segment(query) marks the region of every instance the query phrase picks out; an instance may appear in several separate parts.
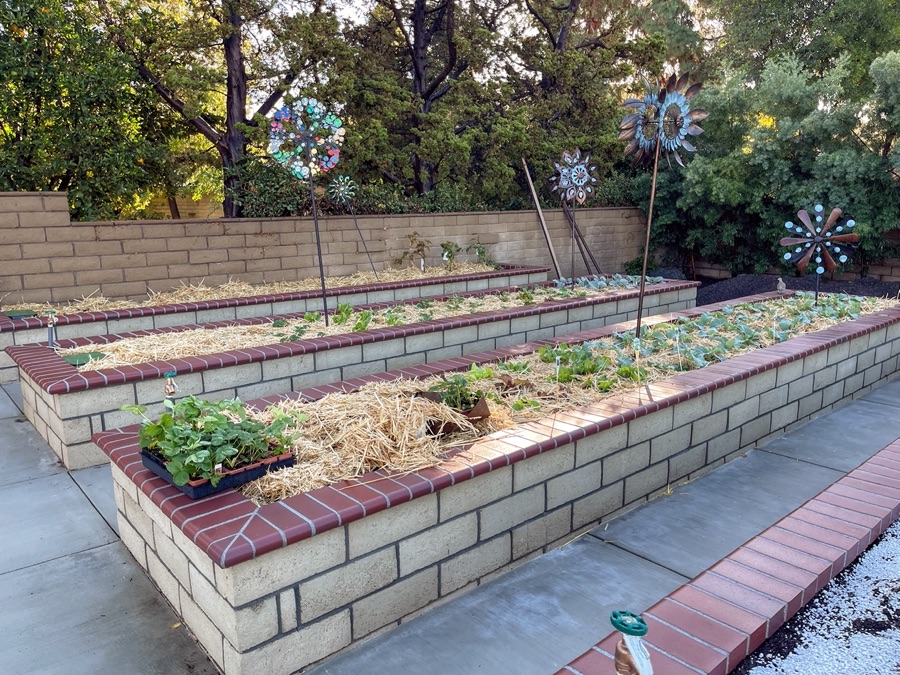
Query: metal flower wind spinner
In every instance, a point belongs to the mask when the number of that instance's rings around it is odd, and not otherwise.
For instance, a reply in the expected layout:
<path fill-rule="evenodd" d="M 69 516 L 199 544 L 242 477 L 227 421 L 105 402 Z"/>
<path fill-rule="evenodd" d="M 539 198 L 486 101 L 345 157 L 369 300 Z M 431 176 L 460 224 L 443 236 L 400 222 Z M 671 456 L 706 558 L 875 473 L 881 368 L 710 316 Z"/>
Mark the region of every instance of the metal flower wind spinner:
<path fill-rule="evenodd" d="M 639 345 L 647 266 L 660 151 L 673 155 L 679 165 L 684 166 L 679 149 L 694 153 L 696 149 L 687 137 L 704 133 L 697 123 L 708 117 L 708 111 L 690 108 L 690 101 L 700 90 L 702 85 L 698 82 L 688 87 L 688 73 L 678 77 L 674 74 L 657 86 L 652 85 L 648 80 L 644 80 L 646 92 L 642 98 L 629 98 L 622 104 L 633 111 L 622 118 L 618 140 L 627 142 L 624 154 L 632 157 L 633 165 L 638 166 L 652 161 L 653 169 L 636 324 L 635 335 L 635 347 L 637 352 Z"/>
<path fill-rule="evenodd" d="M 554 163 L 557 174 L 550 179 L 556 183 L 552 189 L 554 191 L 559 190 L 561 199 L 582 204 L 593 191 L 593 187 L 597 182 L 597 178 L 593 175 L 596 170 L 596 165 L 591 164 L 589 155 L 581 156 L 580 149 L 576 148 L 572 155 L 567 151 L 563 152 L 561 162 Z"/>
<path fill-rule="evenodd" d="M 349 206 L 354 199 L 357 189 L 357 184 L 349 176 L 343 175 L 339 175 L 328 185 L 328 193 L 331 200 L 345 207 Z"/>
<path fill-rule="evenodd" d="M 320 172 L 327 172 L 338 163 L 345 132 L 341 119 L 332 112 L 326 111 L 323 105 L 313 98 L 302 98 L 292 104 L 284 106 L 274 113 L 270 126 L 269 142 L 269 153 L 280 163 L 290 170 L 297 178 L 305 179 Z"/>
<path fill-rule="evenodd" d="M 826 222 L 822 225 L 824 208 L 821 204 L 816 204 L 815 209 L 815 226 L 806 210 L 798 210 L 798 217 L 807 230 L 789 221 L 784 224 L 787 229 L 801 235 L 782 238 L 779 243 L 783 246 L 795 246 L 794 252 L 784 253 L 784 259 L 795 263 L 801 273 L 805 272 L 814 255 L 816 265 L 815 272 L 820 275 L 827 271 L 832 271 L 847 261 L 849 257 L 856 249 L 855 243 L 859 240 L 858 234 L 845 231 L 854 227 L 856 223 L 853 219 L 842 218 L 843 212 L 840 208 L 833 208 Z"/>
<path fill-rule="evenodd" d="M 856 225 L 855 220 L 844 218 L 842 209 L 834 208 L 823 225 L 824 208 L 820 203 L 814 206 L 815 224 L 806 210 L 800 210 L 797 215 L 804 228 L 790 221 L 785 223 L 785 228 L 799 236 L 783 237 L 779 243 L 783 246 L 793 246 L 794 250 L 784 254 L 784 259 L 795 264 L 802 275 L 806 271 L 811 261 L 815 262 L 816 284 L 816 302 L 818 295 L 818 284 L 820 276 L 827 271 L 833 271 L 846 262 L 855 251 L 859 236 L 848 231 Z"/>
<path fill-rule="evenodd" d="M 674 74 L 658 89 L 645 80 L 646 93 L 643 98 L 628 98 L 623 105 L 636 111 L 625 116 L 621 122 L 619 140 L 628 142 L 625 152 L 625 157 L 633 155 L 633 165 L 638 166 L 652 161 L 658 148 L 672 154 L 679 165 L 684 166 L 678 148 L 694 153 L 696 149 L 687 137 L 701 134 L 704 130 L 696 123 L 708 117 L 708 111 L 690 108 L 690 101 L 701 89 L 701 83 L 696 83 L 688 87 L 688 75 L 684 74 L 677 78 Z"/>

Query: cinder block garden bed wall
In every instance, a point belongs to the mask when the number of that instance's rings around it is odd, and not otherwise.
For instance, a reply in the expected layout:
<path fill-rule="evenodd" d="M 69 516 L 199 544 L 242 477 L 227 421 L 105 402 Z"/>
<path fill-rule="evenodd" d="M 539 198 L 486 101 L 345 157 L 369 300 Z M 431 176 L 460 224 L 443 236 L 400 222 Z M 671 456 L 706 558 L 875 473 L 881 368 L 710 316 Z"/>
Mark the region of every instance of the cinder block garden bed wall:
<path fill-rule="evenodd" d="M 556 301 L 406 325 L 219 353 L 80 373 L 44 344 L 13 346 L 6 351 L 18 367 L 25 415 L 67 468 L 74 469 L 106 463 L 106 458 L 90 440 L 93 433 L 130 423 L 134 416 L 119 409 L 124 404 L 160 405 L 164 397 L 164 373 L 176 372 L 182 395 L 193 394 L 211 398 L 257 398 L 398 368 L 414 368 L 421 364 L 637 318 L 638 290 L 621 290 L 598 296 Z M 670 312 L 694 306 L 697 282 L 674 281 L 648 286 L 643 309 L 649 314 Z M 62 347 L 103 343 L 105 338 L 84 338 L 59 342 Z"/>
<path fill-rule="evenodd" d="M 157 329 L 188 324 L 196 324 L 322 310 L 322 295 L 314 291 L 298 292 L 124 309 L 57 315 L 57 339 L 65 339 Z M 332 309 L 338 302 L 354 305 L 395 302 L 427 295 L 449 295 L 487 289 L 540 283 L 547 280 L 547 268 L 506 265 L 501 269 L 492 272 L 358 286 L 327 288 L 327 298 Z M 47 341 L 47 318 L 43 317 L 11 319 L 0 313 L 0 383 L 15 381 L 18 377 L 15 364 L 5 352 L 5 347 Z"/>
<path fill-rule="evenodd" d="M 896 374 L 900 350 L 900 309 L 891 309 L 658 382 L 631 393 L 491 435 L 437 467 L 404 476 L 370 475 L 260 507 L 233 491 L 194 503 L 141 467 L 134 429 L 102 433 L 94 439 L 112 459 L 121 538 L 225 673 L 290 673 L 302 668 L 550 548 L 688 478 L 732 459 L 748 448 L 886 382 Z M 506 348 L 429 366 L 419 375 L 466 367 L 523 351 Z M 315 396 L 360 386 L 368 377 L 295 395 Z M 625 326 L 614 326 L 565 337 L 568 342 L 596 338 Z"/>

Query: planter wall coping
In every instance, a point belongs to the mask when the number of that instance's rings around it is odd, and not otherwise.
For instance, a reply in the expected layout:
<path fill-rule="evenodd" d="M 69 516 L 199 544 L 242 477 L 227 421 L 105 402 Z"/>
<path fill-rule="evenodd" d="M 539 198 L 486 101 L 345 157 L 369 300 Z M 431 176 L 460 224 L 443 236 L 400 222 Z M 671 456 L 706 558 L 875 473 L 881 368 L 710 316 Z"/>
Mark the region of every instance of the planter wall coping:
<path fill-rule="evenodd" d="M 59 326 L 161 315 L 284 302 L 321 297 L 321 291 L 311 290 L 286 293 L 270 294 L 151 306 L 65 314 L 59 313 L 55 325 Z M 542 267 L 501 264 L 502 269 L 496 271 L 419 279 L 326 288 L 326 297 L 339 297 L 344 295 L 459 282 L 521 274 L 548 272 L 548 268 Z M 47 328 L 47 316 L 41 316 L 11 319 L 0 313 L 0 333 L 26 329 Z"/>
<path fill-rule="evenodd" d="M 51 394 L 66 394 L 99 387 L 164 377 L 166 372 L 174 372 L 178 375 L 299 355 L 335 348 L 341 348 L 486 323 L 503 319 L 511 319 L 598 304 L 598 296 L 548 301 L 533 305 L 468 314 L 393 327 L 387 326 L 369 330 L 260 346 L 205 355 L 80 372 L 47 346 L 46 342 L 6 347 L 6 351 L 20 369 L 40 387 Z M 100 346 L 120 339 L 182 331 L 196 328 L 262 324 L 273 317 L 249 317 L 202 324 L 193 324 L 101 336 L 58 340 L 60 346 L 66 348 L 91 344 Z M 666 281 L 646 287 L 645 296 L 696 288 L 700 282 L 686 281 Z M 602 296 L 614 301 L 638 297 L 638 289 L 617 290 Z M 417 303 L 421 297 L 397 302 L 360 305 L 356 309 L 374 308 L 379 309 L 393 305 Z M 463 297 L 474 297 L 496 293 L 503 289 L 495 288 L 456 294 Z M 303 316 L 302 312 L 278 315 L 282 317 Z M 433 300 L 450 296 L 434 296 Z M 420 367 L 426 370 L 434 365 Z"/>
<path fill-rule="evenodd" d="M 379 471 L 259 507 L 238 492 L 230 491 L 199 501 L 191 500 L 142 467 L 136 435 L 137 425 L 96 434 L 92 439 L 110 458 L 218 567 L 226 568 L 453 485 L 726 386 L 900 322 L 900 308 L 887 309 L 813 333 L 643 386 L 639 391 L 622 394 L 539 421 L 526 423 L 488 436 L 436 466 L 405 475 L 393 475 Z M 329 393 L 351 391 L 368 382 L 423 377 L 532 352 L 541 346 L 596 339 L 634 327 L 633 321 L 570 335 L 356 379 L 251 402 L 260 407 L 288 398 L 317 399 Z M 645 326 L 718 309 L 734 301 L 644 319 Z M 742 302 L 764 301 L 790 295 L 774 292 L 741 298 Z"/>

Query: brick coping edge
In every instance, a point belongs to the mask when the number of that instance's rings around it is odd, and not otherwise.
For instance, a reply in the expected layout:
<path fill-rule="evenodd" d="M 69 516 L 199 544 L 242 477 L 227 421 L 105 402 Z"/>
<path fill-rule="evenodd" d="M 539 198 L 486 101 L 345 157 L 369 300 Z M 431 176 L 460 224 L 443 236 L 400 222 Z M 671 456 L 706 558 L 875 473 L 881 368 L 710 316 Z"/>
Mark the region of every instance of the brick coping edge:
<path fill-rule="evenodd" d="M 61 357 L 44 342 L 6 347 L 6 352 L 19 368 L 44 390 L 51 394 L 63 394 L 84 391 L 92 388 L 162 378 L 168 371 L 180 375 L 341 348 L 509 319 L 513 319 L 608 302 L 637 298 L 639 291 L 635 289 L 615 289 L 603 296 L 554 300 L 520 307 L 467 314 L 393 327 L 386 326 L 358 332 L 351 332 L 318 338 L 310 338 L 202 355 L 80 372 Z M 303 317 L 302 312 L 169 327 L 100 336 L 58 340 L 58 344 L 65 348 L 93 344 L 99 346 L 122 339 L 175 332 L 200 328 L 263 324 L 275 317 L 282 318 Z M 646 287 L 645 296 L 697 287 L 698 282 L 666 281 Z M 382 309 L 389 306 L 415 303 L 421 299 L 412 298 L 396 302 L 359 305 L 355 309 Z M 495 288 L 456 294 L 465 297 L 495 294 L 504 288 Z M 451 296 L 428 296 L 434 300 Z"/>
<path fill-rule="evenodd" d="M 312 290 L 287 293 L 271 294 L 152 306 L 127 308 L 113 310 L 84 312 L 69 314 L 60 313 L 55 319 L 58 326 L 151 316 L 239 307 L 278 302 L 283 302 L 321 297 L 321 291 Z M 437 285 L 443 283 L 454 283 L 519 274 L 528 274 L 548 272 L 550 268 L 535 266 L 522 266 L 502 263 L 497 271 L 398 281 L 326 288 L 326 297 L 336 297 L 358 293 L 393 290 L 418 286 Z M 0 314 L 0 333 L 26 329 L 47 328 L 47 317 L 34 317 L 11 319 Z"/>

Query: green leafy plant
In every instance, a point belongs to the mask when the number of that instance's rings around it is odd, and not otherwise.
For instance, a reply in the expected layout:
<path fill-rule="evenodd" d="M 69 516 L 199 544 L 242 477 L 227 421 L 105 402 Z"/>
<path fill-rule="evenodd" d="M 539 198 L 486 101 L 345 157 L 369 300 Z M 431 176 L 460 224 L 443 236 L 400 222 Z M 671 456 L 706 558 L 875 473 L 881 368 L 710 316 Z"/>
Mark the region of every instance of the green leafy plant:
<path fill-rule="evenodd" d="M 422 299 L 415 304 L 416 308 L 421 309 L 426 309 L 432 306 L 433 301 L 428 299 Z"/>
<path fill-rule="evenodd" d="M 440 393 L 441 402 L 450 407 L 460 410 L 472 409 L 485 395 L 483 391 L 473 388 L 469 379 L 464 375 L 458 373 L 446 377 L 440 382 L 430 387 L 427 391 Z"/>
<path fill-rule="evenodd" d="M 382 316 L 388 326 L 398 326 L 404 323 L 401 309 L 397 307 L 392 307 L 383 312 Z"/>
<path fill-rule="evenodd" d="M 521 288 L 518 293 L 518 299 L 525 305 L 529 305 L 534 304 L 535 300 L 535 295 L 533 290 L 529 288 Z"/>
<path fill-rule="evenodd" d="M 313 323 L 319 321 L 321 317 L 321 313 L 318 311 L 312 311 L 310 312 L 306 312 L 303 317 L 306 322 Z"/>
<path fill-rule="evenodd" d="M 407 235 L 408 243 L 408 250 L 405 251 L 397 258 L 393 262 L 398 265 L 402 265 L 408 262 L 412 263 L 418 261 L 420 268 L 424 270 L 425 265 L 424 261 L 429 251 L 431 244 L 431 240 L 422 239 L 417 231 L 415 231 Z"/>
<path fill-rule="evenodd" d="M 303 338 L 308 328 L 307 326 L 301 325 L 293 325 L 292 331 L 288 334 L 280 334 L 281 337 L 280 342 L 284 343 L 299 340 Z"/>
<path fill-rule="evenodd" d="M 350 304 L 344 303 L 340 303 L 337 308 L 337 312 L 332 316 L 332 320 L 335 325 L 343 325 L 347 323 L 353 313 L 353 308 Z"/>
<path fill-rule="evenodd" d="M 297 434 L 288 430 L 299 425 L 307 419 L 302 413 L 286 413 L 274 407 L 268 408 L 275 417 L 267 424 L 249 417 L 243 404 L 238 398 L 209 403 L 192 395 L 175 402 L 167 399 L 165 403 L 166 410 L 156 422 L 146 416 L 146 405 L 125 405 L 120 409 L 140 415 L 142 419 L 139 435 L 140 447 L 162 457 L 175 485 L 185 485 L 189 480 L 208 479 L 213 486 L 217 485 L 224 470 L 252 464 L 268 457 L 278 455 L 296 439 Z"/>
<path fill-rule="evenodd" d="M 271 325 L 274 328 L 279 328 L 287 326 L 288 324 L 287 320 L 283 319 L 279 319 L 272 322 Z"/>
<path fill-rule="evenodd" d="M 374 312 L 371 310 L 363 310 L 357 314 L 357 318 L 352 330 L 355 332 L 361 332 L 367 330 L 374 317 Z"/>
<path fill-rule="evenodd" d="M 442 258 L 447 265 L 448 269 L 452 269 L 456 255 L 462 251 L 462 248 L 454 242 L 448 241 L 440 243 L 442 251 Z"/>
<path fill-rule="evenodd" d="M 477 262 L 494 268 L 498 267 L 498 265 L 487 252 L 487 248 L 476 240 L 472 240 L 470 244 L 465 247 L 465 252 L 470 254 L 475 253 Z"/>

